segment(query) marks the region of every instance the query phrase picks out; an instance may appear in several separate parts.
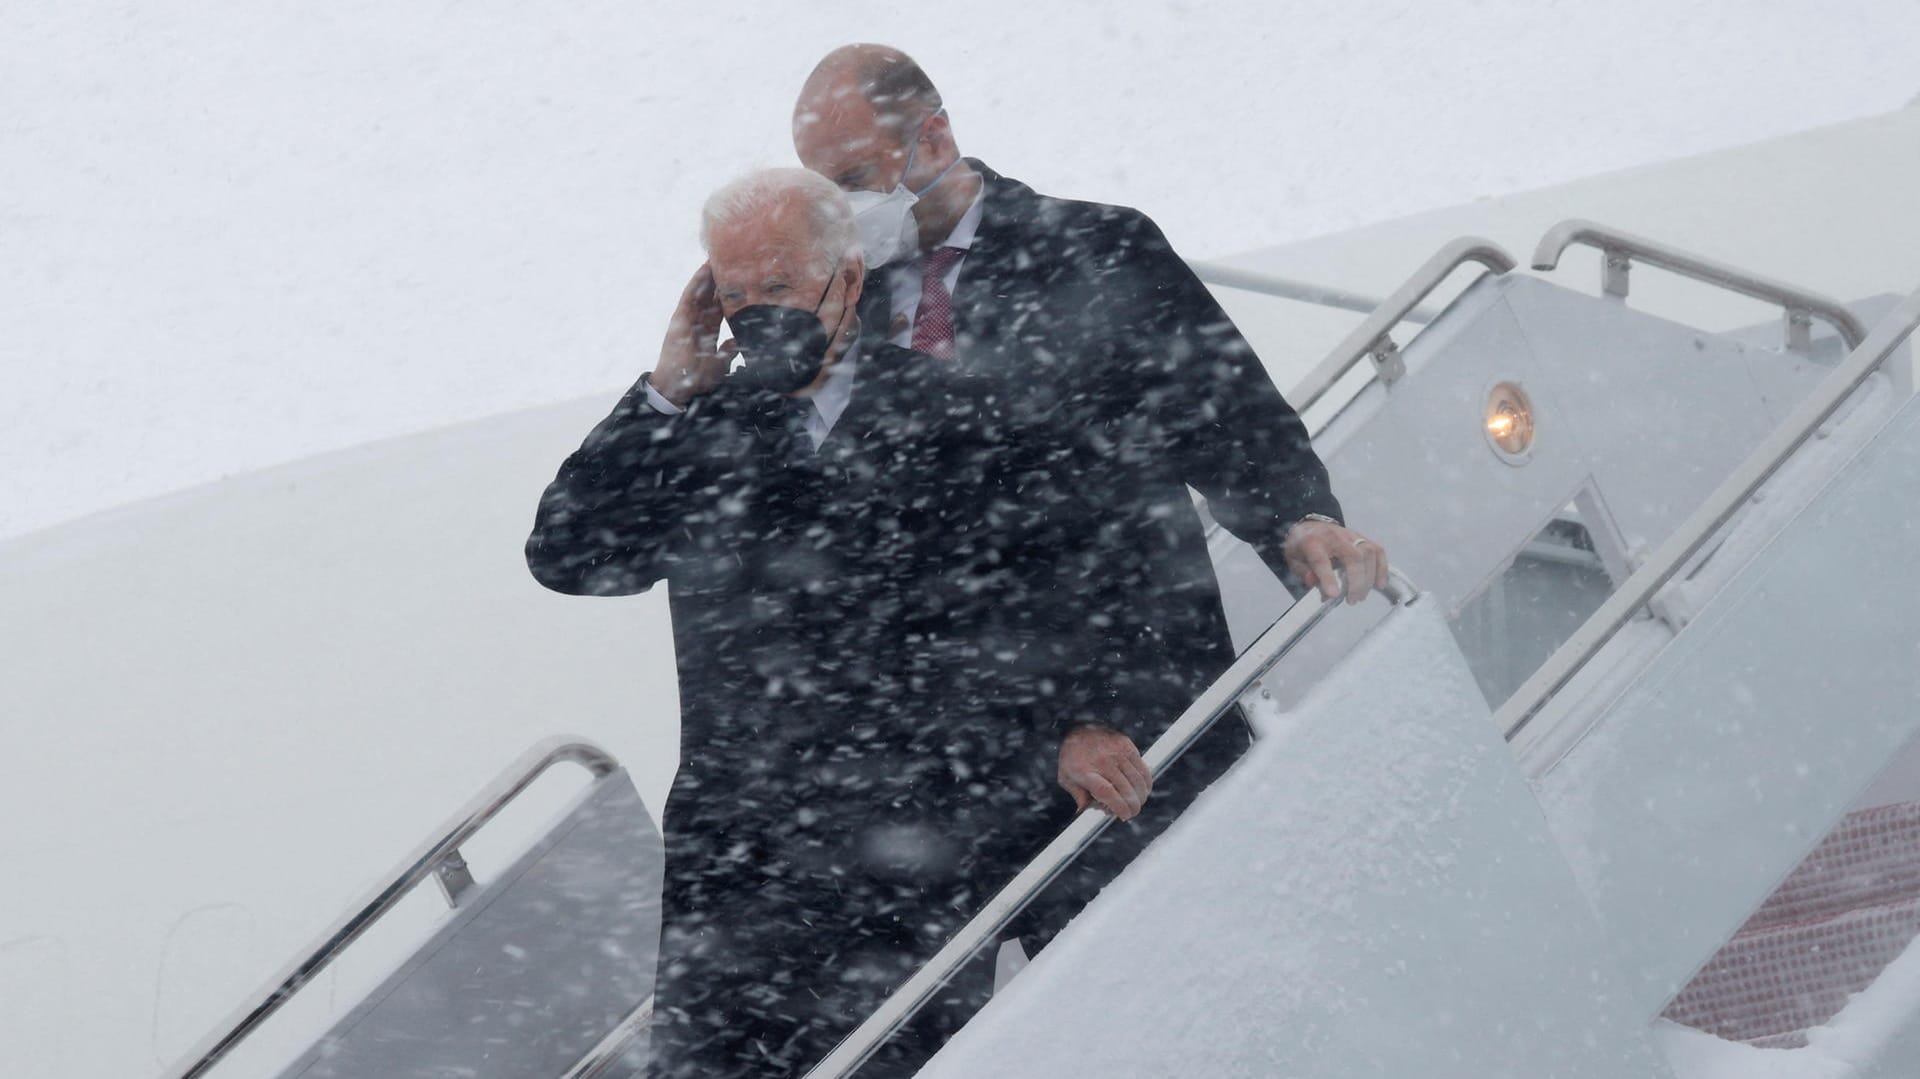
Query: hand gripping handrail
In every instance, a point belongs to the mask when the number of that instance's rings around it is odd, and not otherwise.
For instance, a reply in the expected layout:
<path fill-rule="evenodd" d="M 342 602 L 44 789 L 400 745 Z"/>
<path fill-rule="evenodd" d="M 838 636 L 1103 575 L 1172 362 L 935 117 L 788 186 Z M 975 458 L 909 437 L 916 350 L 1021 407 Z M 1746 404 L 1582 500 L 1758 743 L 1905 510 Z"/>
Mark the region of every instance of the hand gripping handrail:
<path fill-rule="evenodd" d="M 1367 314 L 1377 309 L 1383 302 L 1378 298 L 1338 288 L 1208 261 L 1190 261 L 1188 265 L 1202 282 L 1209 284 L 1316 305 Z M 1426 308 L 1417 308 L 1407 313 L 1406 320 L 1419 324 L 1431 322 L 1438 314 Z"/>
<path fill-rule="evenodd" d="M 1393 382 L 1404 374 L 1405 366 L 1389 333 L 1401 322 L 1407 320 L 1419 306 L 1456 268 L 1469 262 L 1479 263 L 1498 275 L 1513 269 L 1517 262 L 1506 251 L 1490 241 L 1475 237 L 1464 237 L 1448 243 L 1385 300 L 1294 388 L 1291 398 L 1297 412 L 1305 413 L 1363 358 L 1371 358 L 1384 381 Z"/>
<path fill-rule="evenodd" d="M 1836 367 L 1774 432 L 1699 506 L 1499 710 L 1496 721 L 1512 742 L 1638 610 L 1647 604 L 1753 495 L 1789 459 L 1892 354 L 1920 324 L 1920 291 L 1915 292 L 1882 322 Z"/>
<path fill-rule="evenodd" d="M 1553 271 L 1566 249 L 1578 243 L 1599 249 L 1603 256 L 1603 294 L 1624 301 L 1629 291 L 1628 275 L 1632 262 L 1636 260 L 1762 301 L 1780 304 L 1785 310 L 1789 349 L 1805 353 L 1811 348 L 1810 320 L 1816 316 L 1834 327 L 1850 350 L 1858 349 L 1868 332 L 1852 311 L 1828 297 L 1587 220 L 1573 219 L 1558 223 L 1543 236 L 1531 258 L 1535 271 Z"/>
<path fill-rule="evenodd" d="M 443 825 L 438 834 L 413 852 L 347 916 L 320 936 L 315 944 L 246 1001 L 219 1027 L 164 1074 L 163 1079 L 193 1079 L 208 1072 L 271 1017 L 416 886 L 431 876 L 437 877 L 451 905 L 456 905 L 474 882 L 458 849 L 551 767 L 564 761 L 579 764 L 597 778 L 610 774 L 620 767 L 615 759 L 599 747 L 580 739 L 562 736 L 546 739 L 532 747 Z"/>
<path fill-rule="evenodd" d="M 857 1069 L 970 959 L 990 944 L 1014 917 L 1053 880 L 1111 823 L 1112 817 L 1094 806 L 1080 813 L 924 965 L 805 1075 L 805 1079 L 841 1079 Z M 1315 593 L 1295 603 L 1195 700 L 1143 756 L 1151 775 L 1156 779 L 1205 732 L 1261 677 L 1313 630 L 1340 601 L 1324 601 Z M 1420 596 L 1409 580 L 1396 571 L 1381 595 L 1397 606 L 1409 606 Z"/>

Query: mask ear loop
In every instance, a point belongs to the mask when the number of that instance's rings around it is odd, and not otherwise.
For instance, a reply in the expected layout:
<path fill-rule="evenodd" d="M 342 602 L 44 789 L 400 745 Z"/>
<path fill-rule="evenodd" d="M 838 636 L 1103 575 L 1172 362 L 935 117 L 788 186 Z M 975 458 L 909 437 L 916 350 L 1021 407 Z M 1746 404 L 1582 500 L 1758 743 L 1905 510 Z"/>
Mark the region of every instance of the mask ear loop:
<path fill-rule="evenodd" d="M 843 265 L 843 261 L 837 261 L 829 275 L 826 285 L 821 296 L 817 301 L 813 312 L 817 317 L 838 276 L 839 272 Z"/>
<path fill-rule="evenodd" d="M 845 265 L 843 259 L 835 264 L 822 294 L 813 311 L 817 319 L 820 311 Z M 842 331 L 851 308 L 843 304 L 842 315 L 828 336 L 827 347 L 829 352 Z"/>
<path fill-rule="evenodd" d="M 923 197 L 946 178 L 960 162 L 961 158 L 955 157 L 953 161 L 927 185 L 918 191 L 913 193 L 916 200 Z"/>
<path fill-rule="evenodd" d="M 905 190 L 905 176 L 910 172 L 917 154 L 918 143 L 924 136 L 925 126 L 945 112 L 943 105 L 927 118 L 922 124 L 911 147 L 899 186 Z M 930 182 L 917 191 L 906 189 L 917 201 L 946 178 L 961 161 L 958 156 Z"/>

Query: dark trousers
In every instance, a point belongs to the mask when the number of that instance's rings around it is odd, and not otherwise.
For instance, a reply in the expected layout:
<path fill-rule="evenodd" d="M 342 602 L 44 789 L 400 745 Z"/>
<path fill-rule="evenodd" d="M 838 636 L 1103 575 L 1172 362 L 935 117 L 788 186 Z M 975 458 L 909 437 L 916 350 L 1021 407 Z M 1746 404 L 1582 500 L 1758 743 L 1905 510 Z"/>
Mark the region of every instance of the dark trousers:
<path fill-rule="evenodd" d="M 1110 823 L 1099 838 L 1015 920 L 1008 934 L 1017 937 L 1028 956 L 1035 956 L 1079 911 L 1110 883 L 1187 809 L 1196 797 L 1235 764 L 1251 744 L 1251 728 L 1236 707 L 1215 724 L 1157 780 L 1146 808 L 1131 821 Z M 1053 817 L 1045 834 L 1033 836 L 1035 854 L 1073 819 L 1071 802 L 1066 803 L 1067 812 Z M 1015 865 L 1007 876 L 1021 868 Z"/>
<path fill-rule="evenodd" d="M 652 1031 L 653 1079 L 770 1079 L 801 1076 L 870 1014 L 1074 818 L 1072 801 L 1053 779 L 1053 762 L 1032 754 L 920 786 L 859 826 L 810 846 L 787 835 L 777 844 L 739 835 L 702 837 L 698 855 L 675 858 L 675 835 L 668 836 L 667 915 Z M 1249 729 L 1237 712 L 1223 719 L 1157 780 L 1146 810 L 1132 821 L 1113 824 L 1007 928 L 1033 956 L 1246 750 Z M 862 1079 L 910 1077 L 991 995 L 996 946 L 991 942 L 856 1074 Z"/>

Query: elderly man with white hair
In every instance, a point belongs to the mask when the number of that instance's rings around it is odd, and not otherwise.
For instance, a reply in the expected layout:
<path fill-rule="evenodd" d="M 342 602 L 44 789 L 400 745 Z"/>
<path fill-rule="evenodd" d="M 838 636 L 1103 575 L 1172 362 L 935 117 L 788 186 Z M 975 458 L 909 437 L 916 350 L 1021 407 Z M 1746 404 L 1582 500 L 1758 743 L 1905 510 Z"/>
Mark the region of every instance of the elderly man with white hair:
<path fill-rule="evenodd" d="M 526 558 L 540 583 L 570 595 L 627 595 L 668 580 L 682 708 L 682 762 L 662 817 L 667 852 L 662 953 L 653 1039 L 656 1076 L 798 1075 L 843 1036 L 991 895 L 1030 842 L 1010 822 L 1035 820 L 1059 794 L 1053 764 L 1060 717 L 1098 709 L 1076 675 L 1097 666 L 1100 649 L 1078 604 L 1102 517 L 1054 467 L 1063 437 L 1048 409 L 1009 402 L 950 363 L 863 334 L 856 314 L 865 273 L 852 216 L 835 185 L 804 169 L 756 172 L 715 194 L 702 222 L 709 258 L 684 289 L 657 363 L 564 463 L 542 499 Z M 862 1075 L 908 1072 L 984 998 L 989 973 L 980 964 Z M 723 317 L 736 340 L 717 342 Z"/>

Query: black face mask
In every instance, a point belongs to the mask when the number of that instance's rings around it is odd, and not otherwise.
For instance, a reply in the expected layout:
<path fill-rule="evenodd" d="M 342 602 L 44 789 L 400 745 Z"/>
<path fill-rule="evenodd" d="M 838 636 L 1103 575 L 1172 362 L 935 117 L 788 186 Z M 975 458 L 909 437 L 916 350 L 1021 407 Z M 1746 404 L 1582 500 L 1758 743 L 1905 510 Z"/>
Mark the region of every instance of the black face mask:
<path fill-rule="evenodd" d="M 838 266 L 813 310 L 765 304 L 747 306 L 727 319 L 745 362 L 729 379 L 750 388 L 783 395 L 803 389 L 818 379 L 830 341 L 818 314 L 838 275 Z"/>

